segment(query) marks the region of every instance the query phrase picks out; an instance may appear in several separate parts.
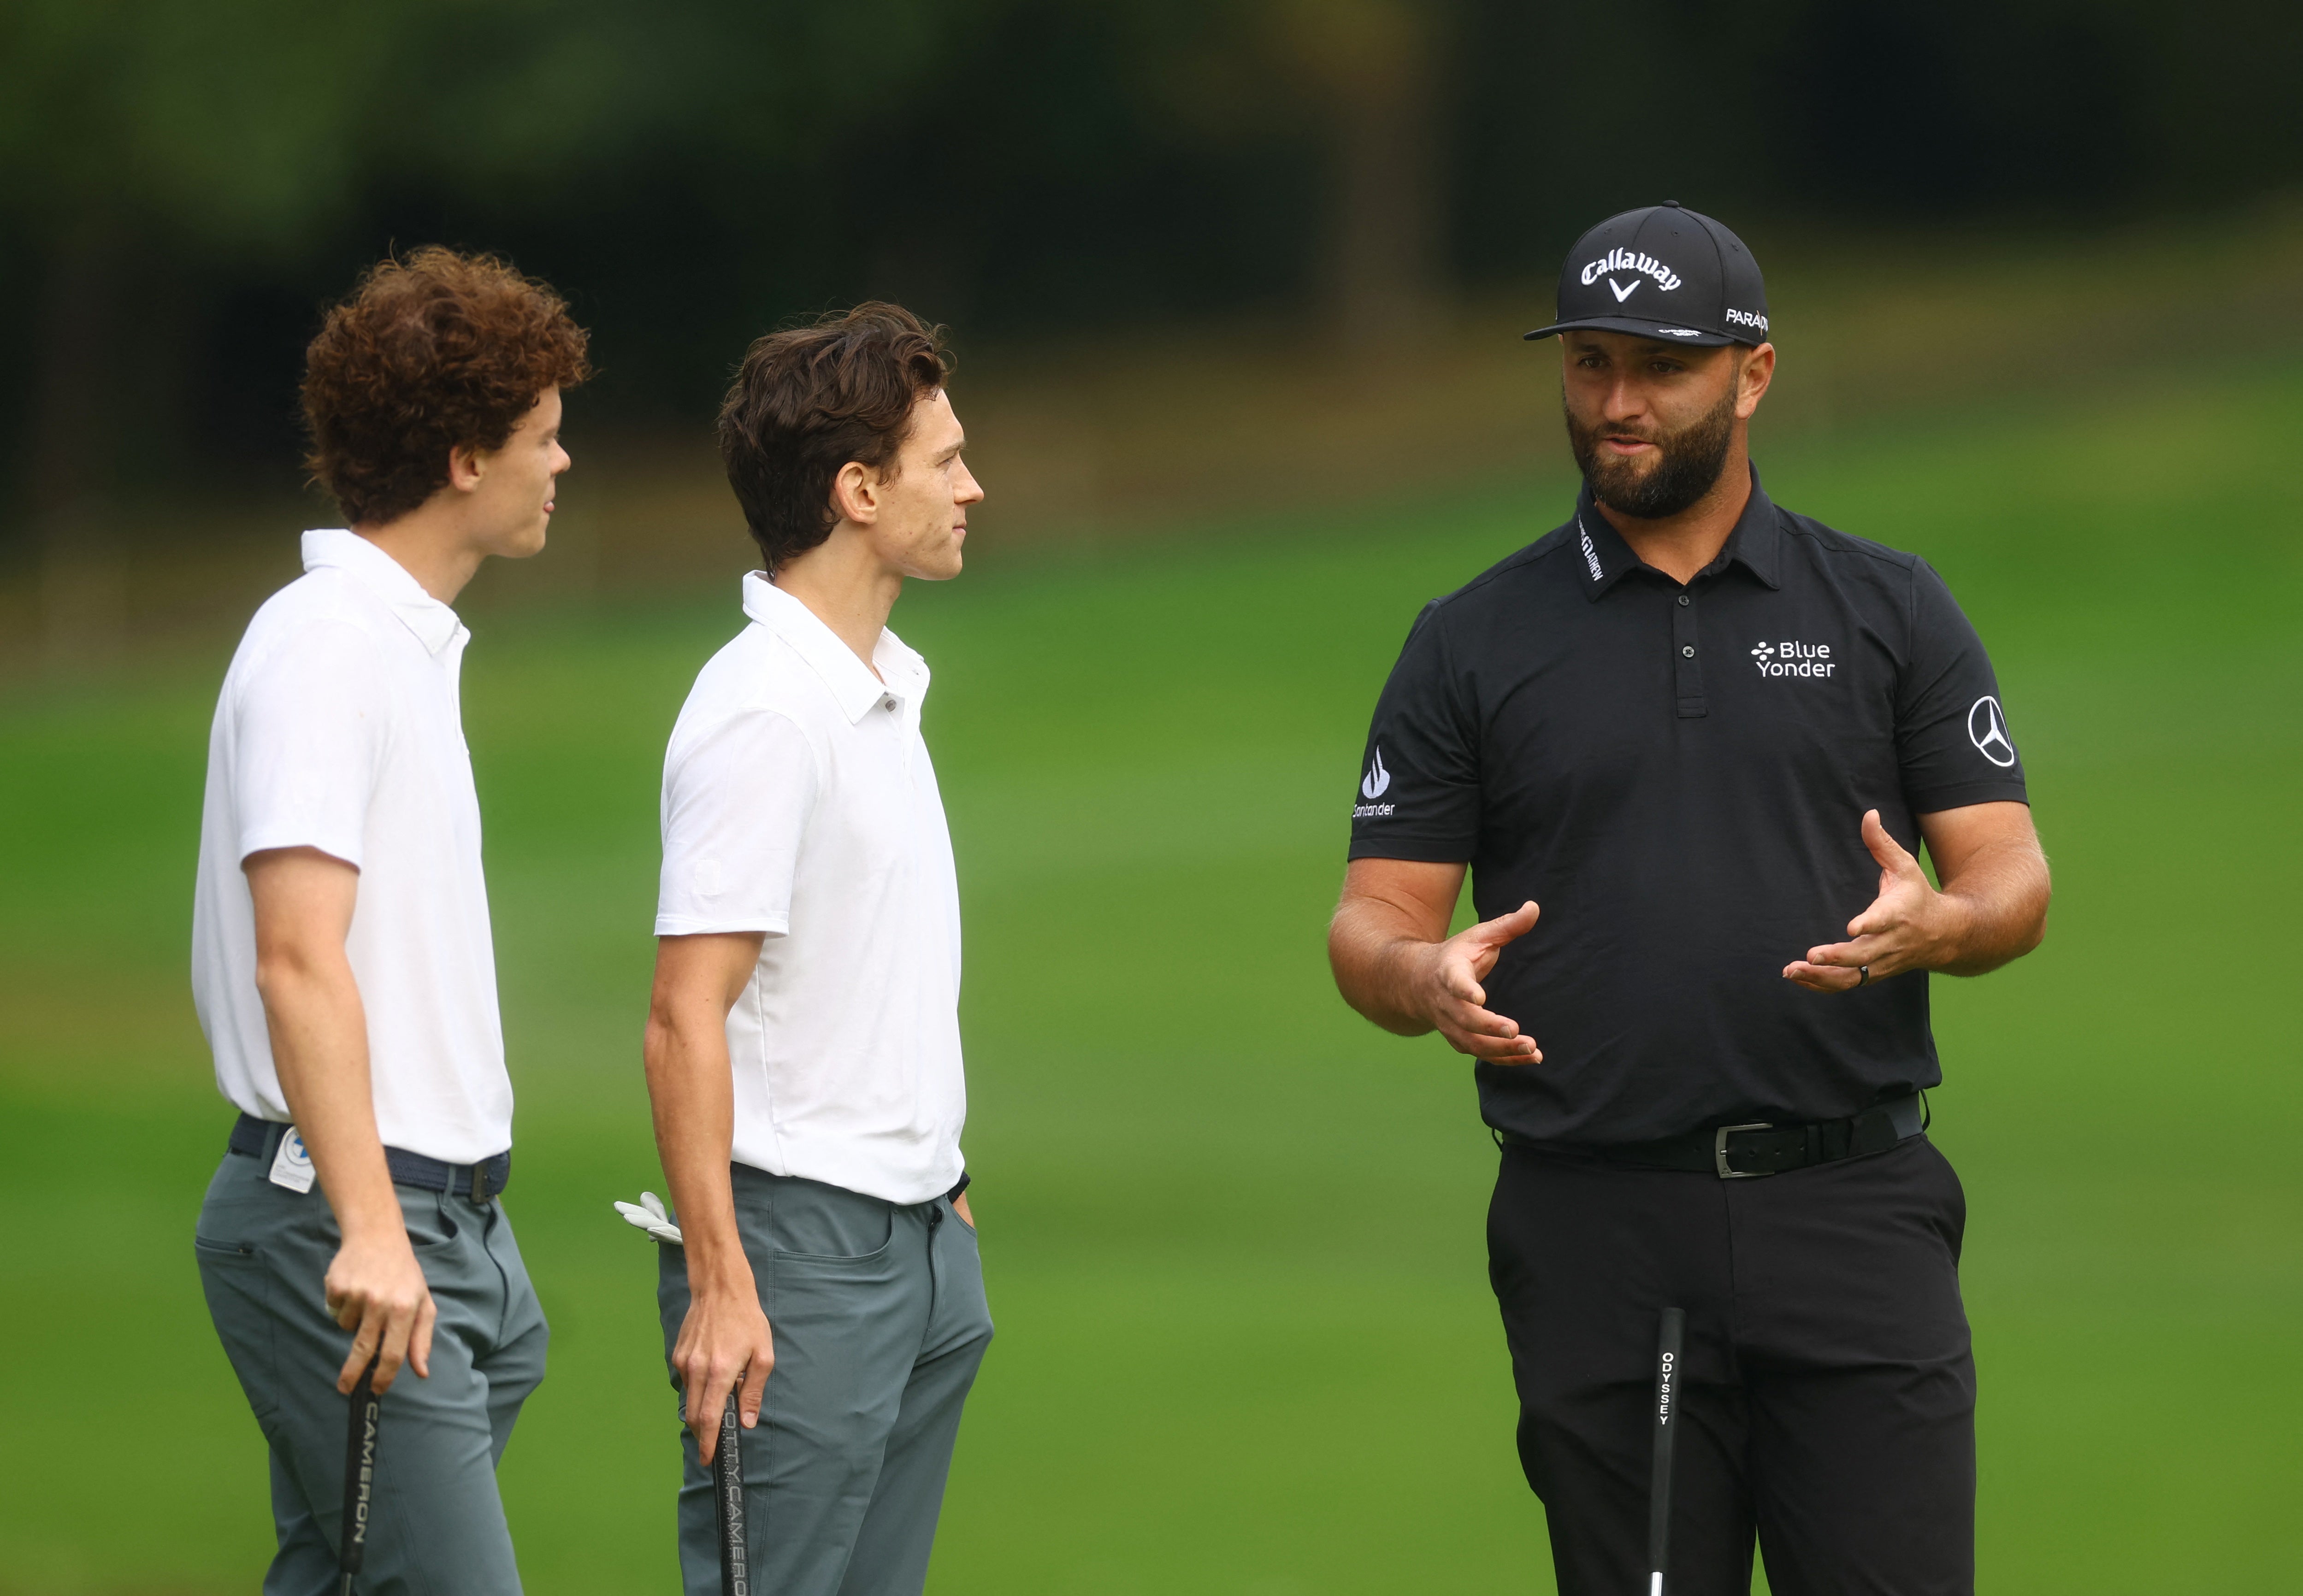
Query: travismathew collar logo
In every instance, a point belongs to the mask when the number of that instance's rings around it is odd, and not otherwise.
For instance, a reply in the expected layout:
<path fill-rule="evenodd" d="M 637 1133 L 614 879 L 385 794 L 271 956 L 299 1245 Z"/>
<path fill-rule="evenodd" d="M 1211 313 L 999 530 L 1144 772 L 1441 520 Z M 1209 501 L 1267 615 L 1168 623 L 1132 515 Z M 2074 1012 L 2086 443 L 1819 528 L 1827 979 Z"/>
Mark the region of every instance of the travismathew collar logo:
<path fill-rule="evenodd" d="M 1831 646 L 1788 641 L 1759 643 L 1750 652 L 1762 676 L 1775 677 L 1831 677 L 1838 662 L 1831 659 Z"/>
<path fill-rule="evenodd" d="M 1597 553 L 1594 543 L 1578 514 L 1577 522 L 1581 549 L 1586 561 L 1590 578 L 1595 584 L 1605 580 L 1605 573 Z"/>
<path fill-rule="evenodd" d="M 1384 764 L 1379 746 L 1373 752 L 1371 764 L 1360 785 L 1359 793 L 1368 802 L 1354 806 L 1353 819 L 1389 817 L 1393 814 L 1395 805 L 1378 802 L 1388 789 L 1392 779 L 1390 773 Z"/>
<path fill-rule="evenodd" d="M 1641 277 L 1654 280 L 1661 291 L 1668 292 L 1682 285 L 1682 279 L 1666 265 L 1645 254 L 1617 248 L 1583 267 L 1580 274 L 1580 282 L 1588 287 L 1604 277 L 1617 303 L 1625 302 L 1641 285 Z M 1632 273 L 1631 281 L 1620 283 L 1613 274 L 1617 273 Z"/>
<path fill-rule="evenodd" d="M 1995 696 L 1986 695 L 1976 700 L 1969 713 L 1968 728 L 1971 742 L 1987 760 L 2002 769 L 2011 769 L 2017 763 L 2017 753 L 2008 732 L 2002 707 Z"/>

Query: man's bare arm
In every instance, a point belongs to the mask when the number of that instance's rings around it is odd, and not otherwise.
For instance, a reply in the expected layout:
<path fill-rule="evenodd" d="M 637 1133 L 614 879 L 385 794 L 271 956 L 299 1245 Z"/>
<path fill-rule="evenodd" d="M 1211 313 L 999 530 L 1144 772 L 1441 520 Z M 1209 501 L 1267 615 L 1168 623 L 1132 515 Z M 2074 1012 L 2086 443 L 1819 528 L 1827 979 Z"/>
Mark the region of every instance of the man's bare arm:
<path fill-rule="evenodd" d="M 757 965 L 763 937 L 752 933 L 662 937 L 643 1051 L 658 1147 L 684 1240 L 691 1302 L 672 1355 L 686 1394 L 685 1416 L 707 1466 L 716 1451 L 721 1411 L 740 1379 L 742 1424 L 755 1426 L 773 1357 L 772 1333 L 738 1230 L 730 1174 L 734 1115 L 731 1067 L 726 1039 L 726 1019 Z"/>
<path fill-rule="evenodd" d="M 343 1239 L 325 1279 L 325 1303 L 341 1325 L 356 1332 L 337 1384 L 349 1393 L 372 1355 L 378 1359 L 375 1390 L 387 1390 L 404 1362 L 426 1377 L 435 1307 L 410 1245 L 375 1123 L 364 1005 L 344 948 L 357 899 L 359 872 L 353 866 L 310 847 L 261 851 L 243 861 L 254 903 L 257 987 L 263 1002 L 274 1065 L 295 1125 L 311 1156 L 319 1185 L 336 1218 Z"/>
<path fill-rule="evenodd" d="M 1331 965 L 1339 991 L 1354 1009 L 1383 1029 L 1411 1037 L 1437 1029 L 1460 1052 L 1499 1063 L 1540 1063 L 1541 1051 L 1514 1020 L 1488 1011 L 1483 984 L 1504 946 L 1533 928 L 1540 911 L 1531 901 L 1513 912 L 1448 937 L 1447 928 L 1465 874 L 1465 865 L 1363 858 L 1351 862 L 1328 942 Z"/>
<path fill-rule="evenodd" d="M 1989 972 L 2031 951 L 2043 940 L 2051 892 L 2049 871 L 2027 804 L 1999 801 L 1917 816 L 1924 844 L 1936 865 L 1941 890 L 1930 886 L 1917 860 L 1885 832 L 1875 810 L 1863 817 L 1863 836 L 1881 868 L 1881 890 L 1872 904 L 1848 924 L 1849 941 L 1815 947 L 1784 970 L 1784 977 L 1818 992 L 1840 992 L 1865 984 L 1861 970 L 1869 965 L 1871 982 L 1917 968 L 1964 976 Z"/>

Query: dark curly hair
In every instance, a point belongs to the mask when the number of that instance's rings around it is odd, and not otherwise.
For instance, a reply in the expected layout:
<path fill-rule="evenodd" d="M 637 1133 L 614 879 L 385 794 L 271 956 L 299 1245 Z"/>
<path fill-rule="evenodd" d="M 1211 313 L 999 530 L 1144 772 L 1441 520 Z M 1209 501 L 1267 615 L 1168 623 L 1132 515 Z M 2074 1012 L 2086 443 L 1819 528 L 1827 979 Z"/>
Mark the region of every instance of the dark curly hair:
<path fill-rule="evenodd" d="M 332 308 L 308 350 L 301 399 L 311 445 L 306 466 L 331 492 L 350 525 L 387 523 L 416 508 L 448 481 L 449 456 L 455 448 L 499 449 L 549 387 L 571 387 L 588 378 L 587 332 L 575 324 L 563 300 L 547 285 L 522 275 L 500 258 L 429 246 L 369 268 L 349 298 Z"/>
<path fill-rule="evenodd" d="M 944 386 L 952 367 L 944 327 L 927 325 L 901 306 L 875 301 L 762 337 L 752 345 L 721 409 L 717 432 L 729 480 L 769 571 L 824 542 L 838 523 L 830 491 L 840 469 L 852 460 L 890 479 L 909 430 L 915 404 Z"/>

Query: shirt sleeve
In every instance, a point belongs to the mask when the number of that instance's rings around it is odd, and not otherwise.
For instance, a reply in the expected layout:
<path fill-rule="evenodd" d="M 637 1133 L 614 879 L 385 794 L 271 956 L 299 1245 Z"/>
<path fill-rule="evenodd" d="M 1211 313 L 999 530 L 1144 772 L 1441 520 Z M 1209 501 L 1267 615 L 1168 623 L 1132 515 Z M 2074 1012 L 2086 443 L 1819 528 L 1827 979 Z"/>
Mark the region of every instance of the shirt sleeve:
<path fill-rule="evenodd" d="M 240 860 L 266 850 L 307 846 L 360 867 L 369 805 L 391 740 L 391 696 L 374 641 L 355 626 L 330 620 L 311 625 L 283 642 L 239 687 L 232 773 Z"/>
<path fill-rule="evenodd" d="M 1896 710 L 1897 750 L 1904 798 L 1914 813 L 1928 813 L 1993 801 L 2029 802 L 2024 770 L 1984 645 L 1938 574 L 1922 559 L 1914 566 L 1909 651 L 1898 683 Z"/>
<path fill-rule="evenodd" d="M 747 710 L 723 722 L 668 756 L 662 802 L 662 861 L 655 933 L 658 937 L 743 932 L 787 935 L 799 843 L 820 787 L 816 756 L 798 725 L 773 710 Z"/>
<path fill-rule="evenodd" d="M 1480 819 L 1479 725 L 1461 682 L 1449 663 L 1439 606 L 1436 601 L 1421 614 L 1379 699 L 1354 796 L 1350 859 L 1388 858 L 1433 862 L 1468 862 L 1475 854 Z"/>

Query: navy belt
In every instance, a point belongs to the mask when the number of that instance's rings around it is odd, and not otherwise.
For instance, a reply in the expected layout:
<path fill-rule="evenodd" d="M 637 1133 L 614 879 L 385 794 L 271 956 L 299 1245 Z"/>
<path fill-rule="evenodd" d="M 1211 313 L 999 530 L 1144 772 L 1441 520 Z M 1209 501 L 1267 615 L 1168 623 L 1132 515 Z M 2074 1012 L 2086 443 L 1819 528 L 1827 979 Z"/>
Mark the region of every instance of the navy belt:
<path fill-rule="evenodd" d="M 1542 1144 L 1506 1130 L 1497 1134 L 1499 1144 L 1539 1152 L 1638 1167 L 1715 1174 L 1721 1180 L 1756 1178 L 1888 1150 L 1925 1130 L 1928 1119 L 1922 1095 L 1915 1093 L 1875 1105 L 1846 1119 L 1783 1125 L 1758 1122 L 1716 1126 L 1651 1142 L 1607 1146 Z"/>
<path fill-rule="evenodd" d="M 502 1192 L 509 1185 L 510 1157 L 509 1150 L 474 1165 L 453 1164 L 408 1150 L 387 1147 L 384 1150 L 393 1183 L 467 1196 L 475 1203 L 485 1203 Z M 277 1138 L 288 1126 L 241 1113 L 233 1125 L 227 1148 L 230 1154 L 260 1159 L 276 1152 Z"/>

